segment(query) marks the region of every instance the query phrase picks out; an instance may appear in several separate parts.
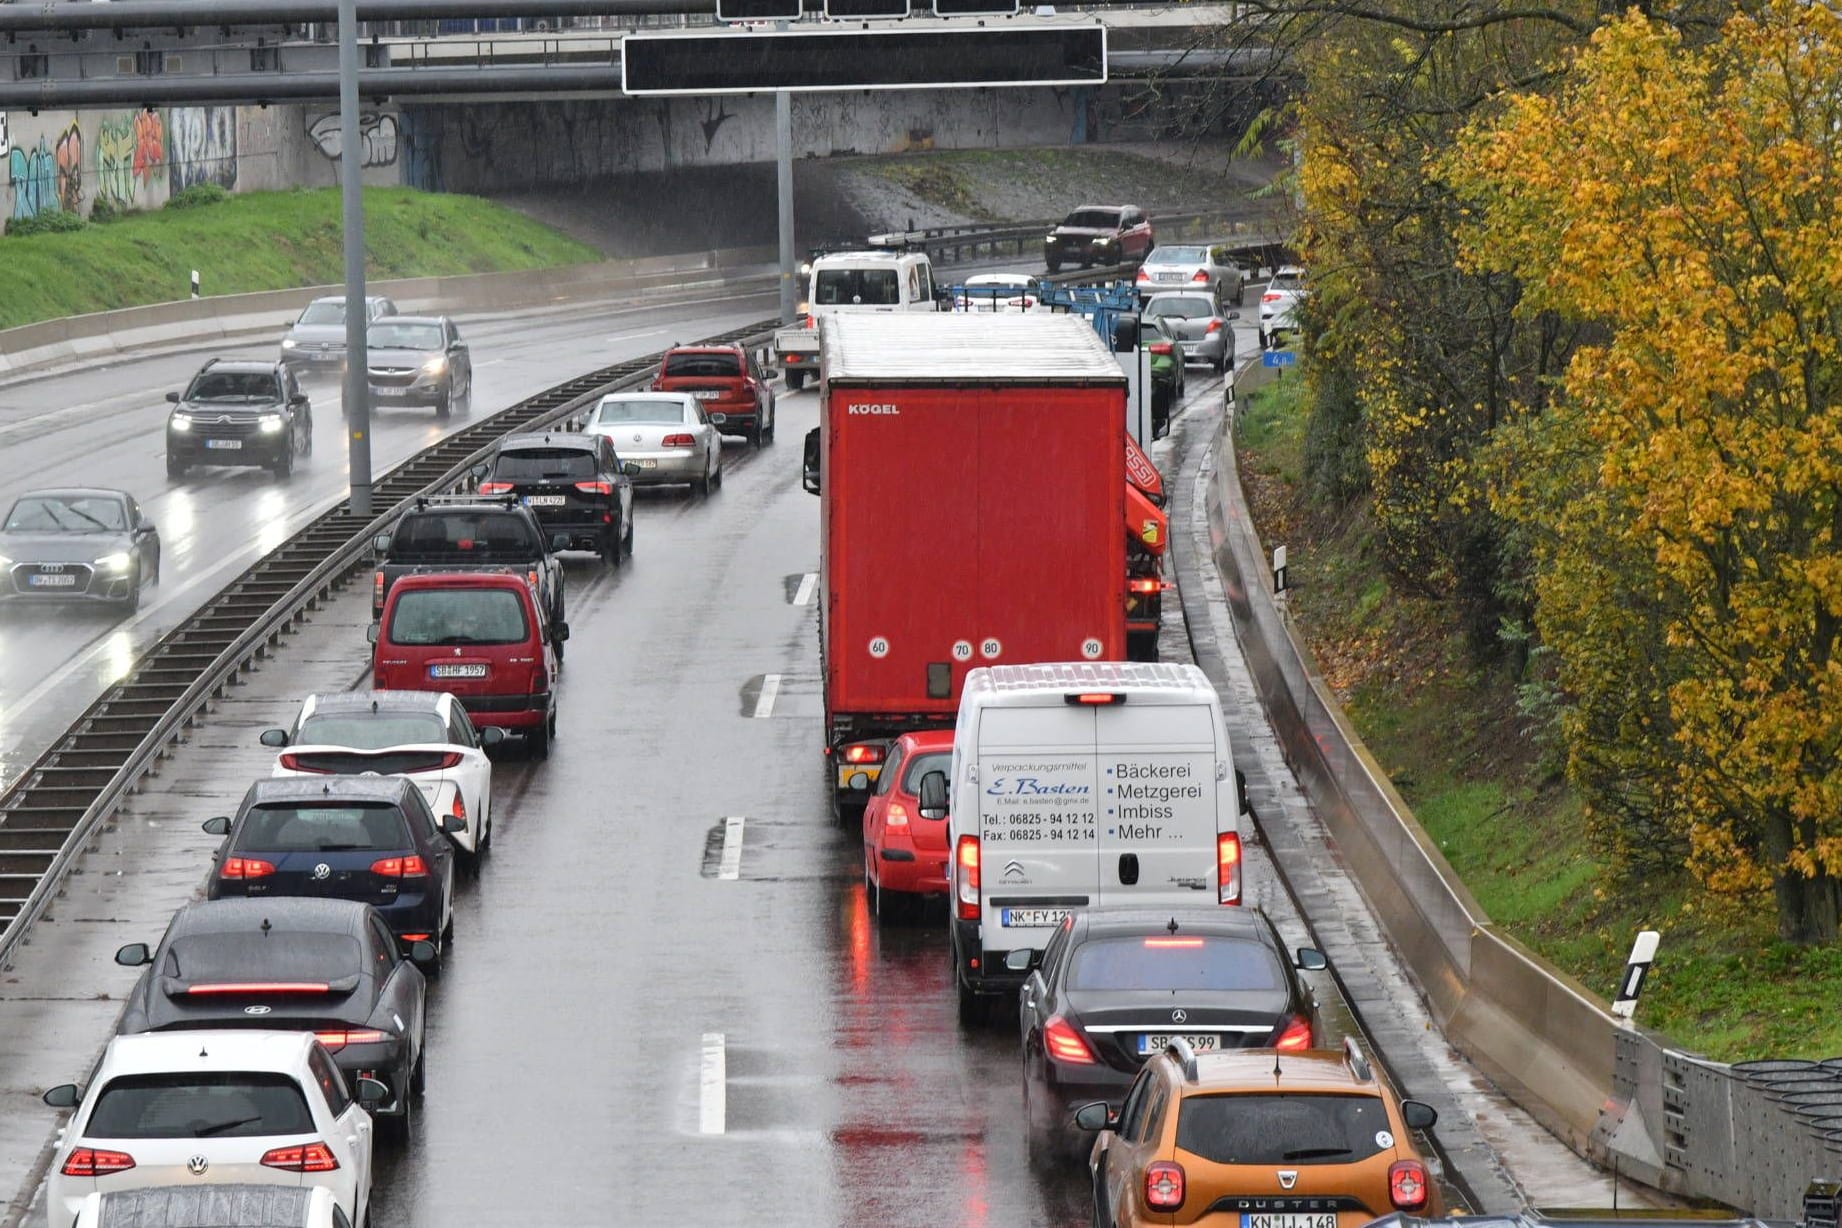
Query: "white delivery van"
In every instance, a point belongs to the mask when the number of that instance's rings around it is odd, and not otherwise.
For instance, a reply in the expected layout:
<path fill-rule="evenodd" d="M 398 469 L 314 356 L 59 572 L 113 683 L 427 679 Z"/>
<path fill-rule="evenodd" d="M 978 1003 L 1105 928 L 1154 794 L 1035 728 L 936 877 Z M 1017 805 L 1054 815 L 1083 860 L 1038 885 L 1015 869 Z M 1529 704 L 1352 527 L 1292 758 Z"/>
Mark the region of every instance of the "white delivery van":
<path fill-rule="evenodd" d="M 951 938 L 962 1022 L 978 1022 L 993 998 L 1017 990 L 1059 924 L 1073 909 L 1111 905 L 1152 908 L 1241 903 L 1242 798 L 1216 693 L 1204 674 L 1193 665 L 1094 662 L 977 668 L 967 674 L 958 711 L 950 782 L 923 780 L 922 813 L 949 800 Z"/>

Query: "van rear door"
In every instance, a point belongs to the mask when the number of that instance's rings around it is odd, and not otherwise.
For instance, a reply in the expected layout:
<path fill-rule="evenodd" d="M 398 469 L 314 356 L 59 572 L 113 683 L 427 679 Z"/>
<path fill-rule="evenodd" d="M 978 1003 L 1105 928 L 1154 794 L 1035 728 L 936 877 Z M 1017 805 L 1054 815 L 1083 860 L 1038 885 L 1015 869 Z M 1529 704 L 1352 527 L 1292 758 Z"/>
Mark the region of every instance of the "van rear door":
<path fill-rule="evenodd" d="M 1095 723 L 1092 709 L 1055 702 L 1054 706 L 1026 707 L 986 706 L 978 726 L 978 824 L 981 883 L 984 908 L 982 945 L 988 950 L 1041 949 L 1069 911 L 1092 904 L 1100 886 L 1095 861 L 1096 800 L 1100 795 L 1094 751 Z"/>
<path fill-rule="evenodd" d="M 1216 851 L 1218 796 L 1214 713 L 1202 702 L 1158 703 L 1133 694 L 1127 702 L 1093 708 L 1101 783 L 1098 845 L 1099 905 L 1197 905 L 1216 902 Z M 1222 830 L 1236 830 L 1231 821 Z"/>

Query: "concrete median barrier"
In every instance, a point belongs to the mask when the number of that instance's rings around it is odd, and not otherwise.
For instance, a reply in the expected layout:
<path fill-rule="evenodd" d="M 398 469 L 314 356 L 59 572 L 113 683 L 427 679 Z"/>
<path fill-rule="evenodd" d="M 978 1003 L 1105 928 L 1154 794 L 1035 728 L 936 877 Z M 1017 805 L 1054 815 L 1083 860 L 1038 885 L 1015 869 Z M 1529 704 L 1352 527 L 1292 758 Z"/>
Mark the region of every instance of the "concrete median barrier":
<path fill-rule="evenodd" d="M 735 248 L 498 273 L 369 281 L 367 292 L 393 298 L 402 310 L 453 314 L 519 310 L 590 301 L 626 294 L 651 295 L 674 289 L 712 288 L 774 278 L 774 248 Z M 0 330 L 0 375 L 22 374 L 158 346 L 207 344 L 222 339 L 281 334 L 285 326 L 312 299 L 341 292 L 339 285 L 311 287 L 189 299 L 71 317 Z"/>

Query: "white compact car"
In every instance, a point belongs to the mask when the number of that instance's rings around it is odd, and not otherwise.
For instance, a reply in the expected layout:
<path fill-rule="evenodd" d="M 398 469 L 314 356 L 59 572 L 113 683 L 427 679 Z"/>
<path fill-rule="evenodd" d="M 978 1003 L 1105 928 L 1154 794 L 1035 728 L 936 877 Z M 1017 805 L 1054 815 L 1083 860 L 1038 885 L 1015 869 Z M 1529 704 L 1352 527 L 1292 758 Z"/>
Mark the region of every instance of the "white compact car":
<path fill-rule="evenodd" d="M 273 778 L 361 774 L 402 775 L 415 783 L 439 821 L 454 816 L 464 825 L 450 837 L 464 853 L 476 857 L 490 845 L 492 765 L 484 750 L 504 740 L 505 731 L 492 725 L 477 731 L 460 703 L 448 693 L 391 690 L 317 694 L 306 698 L 291 730 L 269 729 L 260 736 L 263 745 L 280 749 Z"/>
<path fill-rule="evenodd" d="M 49 1228 L 72 1228 L 89 1194 L 158 1187 L 242 1184 L 326 1187 L 355 1228 L 365 1226 L 373 1172 L 373 1122 L 364 1104 L 382 1101 L 388 1090 L 374 1080 L 360 1079 L 357 1100 L 321 1043 L 309 1032 L 202 1030 L 115 1037 L 109 1044 L 87 1092 L 67 1083 L 44 1093 L 47 1105 L 76 1109 L 58 1144 L 47 1181 Z"/>
<path fill-rule="evenodd" d="M 688 392 L 621 392 L 604 396 L 587 418 L 583 432 L 608 437 L 621 461 L 638 463 L 641 471 L 631 479 L 636 486 L 687 483 L 699 494 L 706 495 L 723 482 L 722 443 L 717 427 L 724 415 L 709 416 L 696 396 Z"/>
<path fill-rule="evenodd" d="M 1042 283 L 1037 277 L 1018 273 L 989 273 L 968 276 L 955 294 L 955 310 L 975 312 L 1032 311 L 1038 309 Z"/>
<path fill-rule="evenodd" d="M 965 677 L 955 730 L 951 780 L 931 772 L 920 780 L 919 813 L 948 812 L 952 920 L 950 938 L 962 1023 L 981 1022 L 999 996 L 1015 995 L 1063 919 L 1074 909 L 1113 906 L 1156 909 L 1242 903 L 1241 793 L 1217 696 L 1206 676 L 1193 665 L 1086 662 L 973 668 Z"/>
<path fill-rule="evenodd" d="M 1299 303 L 1307 294 L 1305 270 L 1298 266 L 1289 265 L 1278 267 L 1263 293 L 1259 309 L 1259 338 L 1262 349 L 1273 347 L 1280 335 L 1295 331 L 1297 324 L 1296 316 Z"/>

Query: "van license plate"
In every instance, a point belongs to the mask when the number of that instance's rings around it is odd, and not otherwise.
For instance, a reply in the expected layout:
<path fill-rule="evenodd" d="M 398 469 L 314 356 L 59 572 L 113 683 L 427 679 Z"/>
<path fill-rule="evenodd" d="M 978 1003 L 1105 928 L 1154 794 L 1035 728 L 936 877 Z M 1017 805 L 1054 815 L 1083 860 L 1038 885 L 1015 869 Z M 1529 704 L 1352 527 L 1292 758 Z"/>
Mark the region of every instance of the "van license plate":
<path fill-rule="evenodd" d="M 1161 1052 L 1169 1045 L 1175 1034 L 1152 1033 L 1140 1035 L 1137 1052 L 1141 1055 L 1149 1055 Z M 1213 1034 L 1181 1034 L 1183 1038 L 1195 1052 L 1215 1051 L 1219 1048 L 1220 1038 Z"/>
<path fill-rule="evenodd" d="M 1241 1228 L 1336 1228 L 1338 1218 L 1336 1213 L 1289 1214 L 1279 1213 L 1260 1213 L 1242 1212 L 1241 1217 Z"/>
<path fill-rule="evenodd" d="M 1001 912 L 1001 926 L 1006 927 L 1034 928 L 1057 925 L 1069 915 L 1070 910 L 1066 908 L 1003 908 Z"/>
<path fill-rule="evenodd" d="M 719 390 L 699 390 L 694 392 L 694 398 L 700 401 L 706 401 L 719 399 L 722 394 Z"/>
<path fill-rule="evenodd" d="M 206 439 L 205 444 L 207 449 L 240 450 L 243 445 L 243 441 L 238 439 Z"/>
<path fill-rule="evenodd" d="M 562 495 L 533 495 L 525 497 L 523 501 L 527 506 L 546 507 L 559 507 L 565 505 L 566 497 Z"/>
<path fill-rule="evenodd" d="M 433 678 L 483 678 L 487 676 L 487 666 L 483 664 L 434 664 L 429 667 L 429 676 Z"/>

